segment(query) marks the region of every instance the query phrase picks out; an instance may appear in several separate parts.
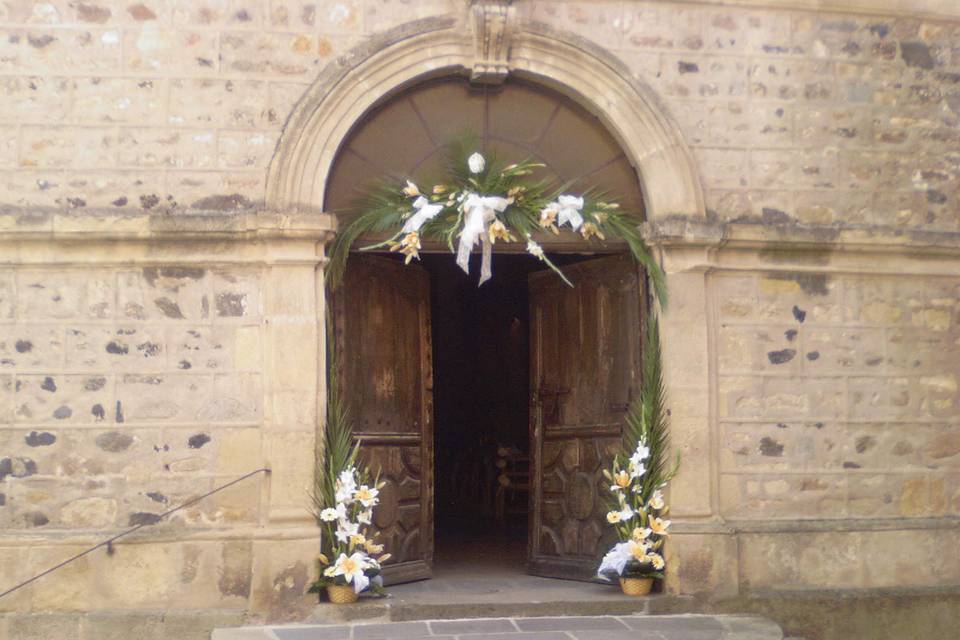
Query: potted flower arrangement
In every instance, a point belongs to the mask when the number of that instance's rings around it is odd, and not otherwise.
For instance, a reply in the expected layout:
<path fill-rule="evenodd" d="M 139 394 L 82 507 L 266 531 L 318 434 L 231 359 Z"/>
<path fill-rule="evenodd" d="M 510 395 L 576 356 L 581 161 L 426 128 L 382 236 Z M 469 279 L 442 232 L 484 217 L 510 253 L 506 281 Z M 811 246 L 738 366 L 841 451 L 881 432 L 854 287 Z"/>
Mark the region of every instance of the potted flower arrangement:
<path fill-rule="evenodd" d="M 310 593 L 319 593 L 325 590 L 331 602 L 339 604 L 356 602 L 361 592 L 368 591 L 382 596 L 381 564 L 389 560 L 390 554 L 384 554 L 383 545 L 376 543 L 377 534 L 372 527 L 373 510 L 378 505 L 378 494 L 383 485 L 377 476 L 372 476 L 357 458 L 359 444 L 353 442 L 352 428 L 346 410 L 339 397 L 333 366 L 330 366 L 327 415 L 323 451 L 318 452 L 314 488 L 312 493 L 313 513 L 321 532 L 321 551 L 318 556 L 319 576 L 310 589 Z"/>
<path fill-rule="evenodd" d="M 679 460 L 669 470 L 666 465 L 667 433 L 668 422 L 661 369 L 658 328 L 655 321 L 651 321 L 645 340 L 642 389 L 638 398 L 631 403 L 626 422 L 621 453 L 615 456 L 611 468 L 603 470 L 610 484 L 611 500 L 607 520 L 615 529 L 619 540 L 603 558 L 597 576 L 608 581 L 617 576 L 624 593 L 630 595 L 649 595 L 655 579 L 663 579 L 665 566 L 663 548 L 671 522 L 665 518 L 669 510 L 662 491 L 676 472 Z"/>

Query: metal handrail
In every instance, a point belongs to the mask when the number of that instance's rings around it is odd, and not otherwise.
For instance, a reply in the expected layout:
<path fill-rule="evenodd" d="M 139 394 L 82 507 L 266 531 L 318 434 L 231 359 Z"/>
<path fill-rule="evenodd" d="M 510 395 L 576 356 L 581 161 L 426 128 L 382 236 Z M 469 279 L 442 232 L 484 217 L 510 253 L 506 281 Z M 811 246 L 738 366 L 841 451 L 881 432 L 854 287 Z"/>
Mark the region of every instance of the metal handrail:
<path fill-rule="evenodd" d="M 0 599 L 65 566 L 85 556 L 102 547 L 106 546 L 109 554 L 113 553 L 112 545 L 115 541 L 136 531 L 146 526 L 151 526 L 169 515 L 192 505 L 212 495 L 259 473 L 271 473 L 271 469 L 264 467 L 248 473 L 228 483 L 214 489 L 202 495 L 192 499 L 159 515 L 157 521 L 149 523 L 141 523 L 108 539 L 103 541 L 88 549 L 71 557 L 17 585 L 1 593 Z"/>

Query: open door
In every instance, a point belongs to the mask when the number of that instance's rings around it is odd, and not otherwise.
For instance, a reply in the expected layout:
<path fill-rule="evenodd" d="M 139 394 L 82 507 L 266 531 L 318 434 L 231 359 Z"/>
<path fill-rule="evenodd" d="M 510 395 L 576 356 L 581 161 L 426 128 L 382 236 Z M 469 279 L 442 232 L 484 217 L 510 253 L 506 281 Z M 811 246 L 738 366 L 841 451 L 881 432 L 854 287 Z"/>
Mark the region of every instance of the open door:
<path fill-rule="evenodd" d="M 528 571 L 534 575 L 585 580 L 594 577 L 599 561 L 616 537 L 606 520 L 608 485 L 601 472 L 616 452 L 628 403 L 639 390 L 641 366 L 642 304 L 640 270 L 629 256 L 614 256 L 590 260 L 562 267 L 575 287 L 569 287 L 550 270 L 529 275 L 531 408 L 530 413 L 531 463 L 530 530 L 528 541 Z"/>
<path fill-rule="evenodd" d="M 402 262 L 381 257 L 350 255 L 343 283 L 334 297 L 334 335 L 341 397 L 347 402 L 357 437 L 361 439 L 361 457 L 373 473 L 379 469 L 385 485 L 380 491 L 380 504 L 374 511 L 374 524 L 381 533 L 380 540 L 394 557 L 384 566 L 384 583 L 391 584 L 430 577 L 433 552 L 433 423 L 429 277 L 425 270 L 416 265 L 405 266 Z"/>

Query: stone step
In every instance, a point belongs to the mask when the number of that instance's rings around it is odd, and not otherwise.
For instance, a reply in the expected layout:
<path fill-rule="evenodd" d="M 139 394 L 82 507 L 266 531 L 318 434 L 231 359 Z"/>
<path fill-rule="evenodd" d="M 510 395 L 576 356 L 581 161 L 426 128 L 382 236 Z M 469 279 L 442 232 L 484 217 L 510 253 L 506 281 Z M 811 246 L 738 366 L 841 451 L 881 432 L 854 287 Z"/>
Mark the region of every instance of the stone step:
<path fill-rule="evenodd" d="M 398 622 L 373 622 L 318 625 L 312 624 L 215 629 L 211 640 L 385 640 L 394 638 L 408 640 L 731 640 L 784 640 L 780 626 L 762 617 L 731 615 L 686 615 L 575 616 L 486 618 L 429 620 Z"/>
<path fill-rule="evenodd" d="M 359 603 L 344 605 L 322 604 L 317 606 L 304 622 L 316 624 L 332 624 L 367 621 L 393 622 L 475 618 L 514 618 L 576 615 L 581 616 L 617 616 L 694 613 L 697 609 L 694 598 L 661 596 L 640 598 L 616 594 L 602 599 L 551 599 L 538 600 L 533 597 L 518 598 L 511 602 L 493 601 L 484 598 L 472 599 L 451 598 L 445 602 L 426 599 L 391 598 L 387 599 L 361 599 Z"/>

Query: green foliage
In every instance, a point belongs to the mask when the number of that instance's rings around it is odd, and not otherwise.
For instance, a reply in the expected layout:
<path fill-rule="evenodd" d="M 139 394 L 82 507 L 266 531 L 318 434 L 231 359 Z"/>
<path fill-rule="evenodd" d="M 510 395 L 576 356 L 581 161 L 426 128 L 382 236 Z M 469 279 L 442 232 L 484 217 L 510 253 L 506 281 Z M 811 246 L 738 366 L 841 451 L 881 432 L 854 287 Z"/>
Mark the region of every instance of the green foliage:
<path fill-rule="evenodd" d="M 666 406 L 666 397 L 663 374 L 658 322 L 655 317 L 651 317 L 644 337 L 641 394 L 630 403 L 623 432 L 622 445 L 626 457 L 635 451 L 639 442 L 643 442 L 651 450 L 646 464 L 647 470 L 642 479 L 641 497 L 645 503 L 657 488 L 666 484 L 676 473 L 679 466 L 679 453 L 672 467 L 668 467 L 668 447 L 669 416 Z"/>
<path fill-rule="evenodd" d="M 574 233 L 568 228 L 562 229 L 541 218 L 541 213 L 548 204 L 557 200 L 570 185 L 552 188 L 548 182 L 530 178 L 542 164 L 528 160 L 503 166 L 490 156 L 483 170 L 475 174 L 470 172 L 467 160 L 471 150 L 477 146 L 473 138 L 467 137 L 448 145 L 448 173 L 422 190 L 409 182 L 406 189 L 391 182 L 381 182 L 364 200 L 359 209 L 362 213 L 341 229 L 331 247 L 327 278 L 331 289 L 336 288 L 342 280 L 349 252 L 359 238 L 370 235 L 391 233 L 384 241 L 360 249 L 365 250 L 388 248 L 403 253 L 409 261 L 417 257 L 421 239 L 441 240 L 452 252 L 464 222 L 463 201 L 468 193 L 512 198 L 512 203 L 496 217 L 507 229 L 495 239 L 505 242 L 526 242 L 533 234 L 548 229 L 555 233 Z M 663 307 L 667 304 L 667 293 L 664 274 L 649 252 L 638 230 L 639 218 L 589 190 L 584 195 L 584 206 L 580 212 L 585 222 L 579 231 L 586 239 L 614 237 L 623 239 L 635 260 L 649 272 L 654 292 Z M 414 211 L 413 202 L 422 195 L 430 204 L 444 207 L 437 215 L 423 224 L 417 234 L 403 234 L 401 228 Z M 546 255 L 534 254 L 570 284 L 561 271 Z"/>

